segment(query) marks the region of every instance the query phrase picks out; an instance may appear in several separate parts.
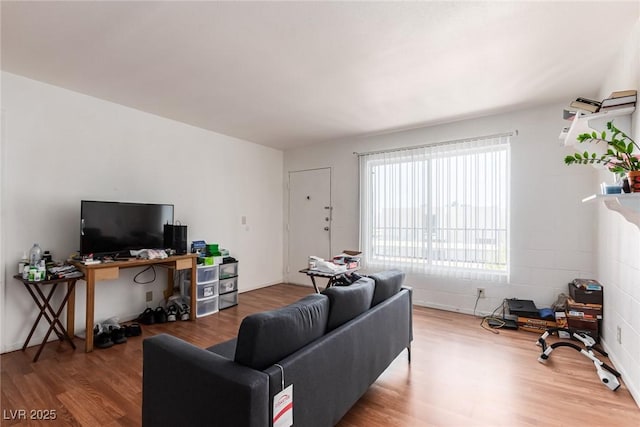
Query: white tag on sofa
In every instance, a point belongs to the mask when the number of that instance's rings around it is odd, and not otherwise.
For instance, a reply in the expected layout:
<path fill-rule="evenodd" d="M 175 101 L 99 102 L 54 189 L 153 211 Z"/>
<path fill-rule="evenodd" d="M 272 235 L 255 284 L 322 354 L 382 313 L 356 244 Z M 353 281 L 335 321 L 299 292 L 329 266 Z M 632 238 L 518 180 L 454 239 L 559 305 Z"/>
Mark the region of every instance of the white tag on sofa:
<path fill-rule="evenodd" d="M 289 427 L 293 425 L 293 384 L 291 384 L 282 391 L 274 396 L 273 405 L 273 427 Z"/>

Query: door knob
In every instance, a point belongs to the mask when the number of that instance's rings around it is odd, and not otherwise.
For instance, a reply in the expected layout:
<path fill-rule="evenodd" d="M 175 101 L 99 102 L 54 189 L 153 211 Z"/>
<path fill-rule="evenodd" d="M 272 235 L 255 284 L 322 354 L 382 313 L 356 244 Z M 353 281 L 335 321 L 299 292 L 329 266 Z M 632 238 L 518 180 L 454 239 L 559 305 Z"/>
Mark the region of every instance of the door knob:
<path fill-rule="evenodd" d="M 329 227 L 324 227 L 325 232 L 326 231 L 329 231 Z"/>

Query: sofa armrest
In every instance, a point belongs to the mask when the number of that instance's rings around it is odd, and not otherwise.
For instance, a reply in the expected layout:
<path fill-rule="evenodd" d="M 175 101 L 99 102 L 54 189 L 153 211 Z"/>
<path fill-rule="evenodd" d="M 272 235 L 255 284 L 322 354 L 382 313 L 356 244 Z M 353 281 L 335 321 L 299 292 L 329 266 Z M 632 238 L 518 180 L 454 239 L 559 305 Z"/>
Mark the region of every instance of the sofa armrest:
<path fill-rule="evenodd" d="M 169 335 L 162 334 L 143 340 L 143 382 L 142 425 L 148 427 L 164 425 L 205 425 L 261 427 L 269 425 L 269 380 L 266 374 L 238 364 L 233 361 Z"/>
<path fill-rule="evenodd" d="M 409 292 L 410 315 L 409 326 L 410 339 L 410 342 L 413 341 L 413 291 L 413 287 L 406 285 L 404 285 L 400 288 L 406 290 Z"/>

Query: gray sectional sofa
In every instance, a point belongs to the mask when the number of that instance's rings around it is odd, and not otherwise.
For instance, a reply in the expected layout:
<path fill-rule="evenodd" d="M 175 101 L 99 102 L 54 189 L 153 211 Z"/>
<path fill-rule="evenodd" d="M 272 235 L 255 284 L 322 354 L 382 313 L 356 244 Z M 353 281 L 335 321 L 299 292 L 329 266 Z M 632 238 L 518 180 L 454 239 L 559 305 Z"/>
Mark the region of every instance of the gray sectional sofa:
<path fill-rule="evenodd" d="M 146 339 L 143 344 L 143 395 L 142 416 L 143 426 L 202 426 L 265 427 L 273 425 L 273 397 L 282 390 L 283 374 L 285 387 L 293 383 L 293 421 L 295 426 L 312 427 L 326 427 L 335 425 L 397 356 L 406 348 L 410 362 L 410 346 L 412 339 L 412 312 L 411 289 L 402 286 L 404 273 L 394 270 L 359 279 L 349 286 L 330 287 L 320 294 L 312 294 L 286 307 L 248 316 L 242 321 L 237 338 L 206 349 L 201 349 L 170 335 L 162 334 Z"/>

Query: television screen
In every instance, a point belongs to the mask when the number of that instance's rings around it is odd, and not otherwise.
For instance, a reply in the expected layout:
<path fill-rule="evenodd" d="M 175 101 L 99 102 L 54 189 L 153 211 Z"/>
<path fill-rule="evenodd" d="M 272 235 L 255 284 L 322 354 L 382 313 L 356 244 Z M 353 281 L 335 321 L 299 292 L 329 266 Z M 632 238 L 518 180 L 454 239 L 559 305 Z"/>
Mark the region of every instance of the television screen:
<path fill-rule="evenodd" d="M 173 224 L 174 206 L 169 204 L 152 204 L 99 201 L 83 201 L 81 203 L 81 226 L 80 255 L 92 254 L 97 255 L 129 255 L 128 251 L 142 249 L 159 249 L 164 247 L 163 234 L 164 224 Z"/>

